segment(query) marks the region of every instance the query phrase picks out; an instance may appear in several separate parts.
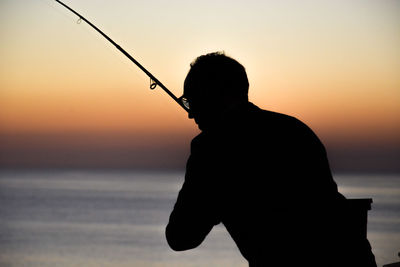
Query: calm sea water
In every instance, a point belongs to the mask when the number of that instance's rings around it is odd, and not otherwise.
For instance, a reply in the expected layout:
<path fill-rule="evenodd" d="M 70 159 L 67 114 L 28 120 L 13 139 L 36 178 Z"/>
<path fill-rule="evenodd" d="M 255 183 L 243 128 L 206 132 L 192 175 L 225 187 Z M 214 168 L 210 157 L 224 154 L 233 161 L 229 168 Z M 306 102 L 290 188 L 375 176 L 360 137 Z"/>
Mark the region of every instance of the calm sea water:
<path fill-rule="evenodd" d="M 0 266 L 52 266 L 68 267 L 73 266 L 108 266 L 112 267 L 141 266 L 183 266 L 187 267 L 198 266 L 247 266 L 245 261 L 222 226 L 216 226 L 201 246 L 194 250 L 178 253 L 169 249 L 164 236 L 164 229 L 183 179 L 183 173 L 137 172 L 132 171 L 118 172 L 64 170 L 60 171 L 0 171 Z M 336 175 L 335 179 L 338 183 L 340 191 L 348 197 L 355 198 L 373 197 L 374 203 L 369 214 L 368 235 L 379 266 L 398 260 L 397 253 L 400 249 L 400 175 Z"/>

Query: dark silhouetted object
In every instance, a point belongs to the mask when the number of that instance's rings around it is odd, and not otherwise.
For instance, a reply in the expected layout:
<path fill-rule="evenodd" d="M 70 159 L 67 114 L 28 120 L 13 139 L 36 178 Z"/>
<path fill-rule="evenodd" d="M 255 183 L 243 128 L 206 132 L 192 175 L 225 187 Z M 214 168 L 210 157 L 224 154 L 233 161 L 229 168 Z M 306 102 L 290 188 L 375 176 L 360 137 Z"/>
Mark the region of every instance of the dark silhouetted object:
<path fill-rule="evenodd" d="M 394 262 L 396 263 L 386 264 L 388 265 L 383 265 L 383 267 L 400 267 L 400 262 Z M 399 258 L 400 256 L 400 251 L 398 254 Z"/>
<path fill-rule="evenodd" d="M 324 146 L 310 128 L 295 118 L 286 115 L 260 109 L 248 101 L 248 80 L 244 67 L 235 60 L 220 53 L 212 53 L 197 58 L 192 64 L 184 85 L 184 95 L 180 98 L 189 111 L 189 117 L 194 118 L 202 132 L 191 142 L 191 154 L 187 163 L 185 180 L 166 228 L 166 238 L 171 248 L 177 251 L 192 249 L 201 244 L 215 224 L 223 223 L 244 257 L 248 260 L 250 267 L 271 266 L 319 266 L 336 267 L 357 266 L 368 267 L 376 266 L 375 259 L 366 236 L 366 216 L 371 202 L 367 200 L 347 200 L 339 192 L 331 174 Z"/>
<path fill-rule="evenodd" d="M 383 267 L 400 267 L 400 262 L 395 262 L 397 263 L 386 264 L 388 265 L 383 265 Z"/>

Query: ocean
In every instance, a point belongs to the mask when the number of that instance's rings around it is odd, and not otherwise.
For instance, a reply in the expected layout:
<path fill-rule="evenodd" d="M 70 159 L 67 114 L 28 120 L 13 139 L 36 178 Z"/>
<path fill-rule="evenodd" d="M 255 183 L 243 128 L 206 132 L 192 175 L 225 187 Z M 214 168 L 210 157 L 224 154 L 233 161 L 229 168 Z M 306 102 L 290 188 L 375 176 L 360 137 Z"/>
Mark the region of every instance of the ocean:
<path fill-rule="evenodd" d="M 64 170 L 20 171 L 2 170 L 0 174 L 0 266 L 53 267 L 91 266 L 124 267 L 128 266 L 141 267 L 192 267 L 196 266 L 243 267 L 248 266 L 222 225 L 217 225 L 203 243 L 193 251 L 175 252 L 168 247 L 164 235 L 164 230 L 183 180 L 183 172 L 78 170 Z M 400 175 L 350 175 L 338 174 L 334 176 L 340 190 L 347 198 L 373 198 L 372 208 L 368 217 L 368 236 L 379 267 L 399 260 L 397 254 L 400 250 Z"/>

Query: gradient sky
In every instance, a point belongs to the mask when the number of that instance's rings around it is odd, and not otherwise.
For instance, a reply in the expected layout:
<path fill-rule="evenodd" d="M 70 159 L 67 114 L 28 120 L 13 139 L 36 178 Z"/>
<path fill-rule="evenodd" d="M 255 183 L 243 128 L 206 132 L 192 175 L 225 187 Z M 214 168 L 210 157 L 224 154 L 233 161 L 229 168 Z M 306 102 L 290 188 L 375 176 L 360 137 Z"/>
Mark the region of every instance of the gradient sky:
<path fill-rule="evenodd" d="M 222 51 L 235 58 L 245 66 L 250 80 L 250 100 L 261 107 L 295 116 L 309 125 L 326 145 L 334 171 L 399 171 L 400 136 L 400 1 L 343 0 L 337 1 L 287 1 L 231 0 L 217 1 L 149 0 L 143 1 L 65 0 L 65 2 L 100 28 L 140 62 L 179 97 L 190 62 L 196 57 L 207 52 Z M 149 78 L 102 37 L 84 23 L 76 24 L 77 17 L 52 0 L 0 0 L 0 167 L 184 167 L 191 138 L 198 133 L 196 126 L 176 104 L 160 89 L 153 91 L 148 89 Z"/>

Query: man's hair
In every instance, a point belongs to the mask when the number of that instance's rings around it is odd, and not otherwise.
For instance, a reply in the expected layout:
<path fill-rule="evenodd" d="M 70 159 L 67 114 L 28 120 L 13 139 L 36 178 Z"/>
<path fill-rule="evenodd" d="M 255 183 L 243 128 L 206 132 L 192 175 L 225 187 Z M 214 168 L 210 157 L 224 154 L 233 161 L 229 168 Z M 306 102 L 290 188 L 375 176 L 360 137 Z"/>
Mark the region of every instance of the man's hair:
<path fill-rule="evenodd" d="M 195 94 L 195 95 L 199 94 L 217 97 L 227 95 L 241 98 L 242 99 L 248 99 L 248 92 L 249 84 L 245 68 L 236 60 L 224 54 L 224 52 L 215 52 L 200 56 L 193 61 L 190 65 L 191 67 L 185 80 L 184 87 L 185 94 L 189 96 Z"/>

